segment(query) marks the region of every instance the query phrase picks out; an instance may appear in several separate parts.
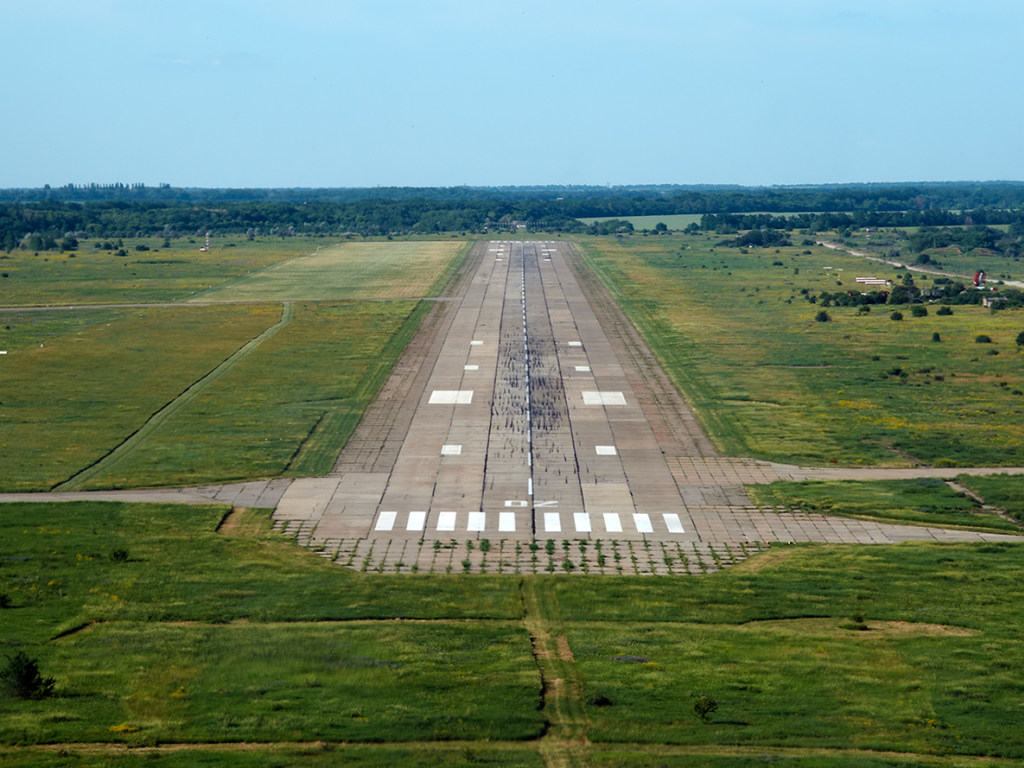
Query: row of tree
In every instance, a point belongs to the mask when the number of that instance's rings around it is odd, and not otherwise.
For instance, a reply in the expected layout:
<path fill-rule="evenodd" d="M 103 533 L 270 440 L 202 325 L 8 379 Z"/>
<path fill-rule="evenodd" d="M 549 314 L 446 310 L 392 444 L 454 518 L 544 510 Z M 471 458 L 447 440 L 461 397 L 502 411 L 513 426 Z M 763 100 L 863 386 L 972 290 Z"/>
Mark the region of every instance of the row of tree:
<path fill-rule="evenodd" d="M 334 235 L 348 232 L 368 235 L 495 231 L 525 225 L 550 231 L 575 232 L 589 231 L 577 218 L 610 215 L 616 220 L 597 222 L 588 228 L 594 234 L 624 234 L 634 229 L 624 216 L 657 214 L 702 213 L 702 219 L 690 228 L 732 235 L 741 231 L 790 232 L 796 229 L 823 231 L 870 227 L 983 227 L 1009 223 L 1018 241 L 1024 225 L 1024 183 L 899 186 L 863 185 L 796 188 L 691 188 L 669 187 L 604 188 L 485 188 L 334 190 L 185 190 L 165 186 L 117 185 L 0 192 L 0 239 L 0 247 L 8 251 L 17 247 L 49 247 L 68 236 L 102 238 L 244 233 Z M 953 243 L 957 231 L 940 236 L 930 229 L 932 247 Z M 779 244 L 785 238 L 764 234 L 750 236 L 764 244 Z M 971 235 L 992 248 L 992 233 Z"/>
<path fill-rule="evenodd" d="M 348 203 L 368 200 L 387 201 L 433 201 L 443 203 L 440 207 L 448 210 L 453 204 L 486 201 L 529 201 L 556 202 L 558 212 L 571 218 L 740 212 L 826 212 L 940 210 L 1016 209 L 1024 205 L 1024 182 L 837 184 L 829 185 L 744 187 L 733 185 L 634 185 L 599 187 L 582 185 L 498 187 L 417 187 L 212 189 L 172 187 L 164 183 L 154 188 L 141 184 L 96 184 L 26 189 L 0 189 L 0 201 L 23 202 L 92 202 L 104 200 L 159 201 L 177 203 L 248 202 L 306 203 L 311 202 Z"/>

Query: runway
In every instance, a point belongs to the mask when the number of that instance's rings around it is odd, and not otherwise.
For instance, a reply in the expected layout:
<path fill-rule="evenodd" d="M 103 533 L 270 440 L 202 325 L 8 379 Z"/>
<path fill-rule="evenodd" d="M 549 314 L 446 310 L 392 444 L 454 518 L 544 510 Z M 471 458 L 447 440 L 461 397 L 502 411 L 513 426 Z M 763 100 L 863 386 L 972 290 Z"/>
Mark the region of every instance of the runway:
<path fill-rule="evenodd" d="M 546 536 L 614 535 L 620 538 L 670 535 L 681 541 L 696 538 L 678 487 L 610 343 L 566 263 L 561 243 L 491 241 L 446 335 L 390 473 L 345 473 L 317 525 L 317 538 L 384 537 L 481 537 L 530 539 Z M 285 515 L 295 494 L 288 492 L 278 509 Z"/>
<path fill-rule="evenodd" d="M 622 339 L 624 324 L 604 319 L 620 336 L 610 340 L 570 267 L 572 244 L 540 241 L 494 241 L 476 245 L 474 272 L 459 301 L 445 307 L 451 314 L 399 367 L 349 443 L 331 477 L 293 480 L 273 515 L 278 528 L 337 562 L 367 570 L 439 570 L 538 571 L 555 563 L 577 562 L 587 572 L 650 573 L 705 572 L 740 560 L 775 541 L 889 543 L 911 539 L 976 541 L 1009 538 L 1002 535 L 885 524 L 756 508 L 747 497 L 742 484 L 797 478 L 802 469 L 752 460 L 718 457 L 690 412 L 655 364 L 641 361 Z M 560 541 L 563 551 L 537 556 L 538 542 Z"/>

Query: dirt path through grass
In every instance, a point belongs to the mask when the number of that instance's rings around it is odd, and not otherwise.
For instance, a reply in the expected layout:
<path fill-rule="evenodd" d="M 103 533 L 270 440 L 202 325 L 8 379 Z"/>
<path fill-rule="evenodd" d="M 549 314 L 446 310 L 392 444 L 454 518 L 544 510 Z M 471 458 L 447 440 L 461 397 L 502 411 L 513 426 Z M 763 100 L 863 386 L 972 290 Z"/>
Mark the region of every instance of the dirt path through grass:
<path fill-rule="evenodd" d="M 582 682 L 560 621 L 557 601 L 552 582 L 536 576 L 526 576 L 521 583 L 525 627 L 530 633 L 534 656 L 541 675 L 543 690 L 543 709 L 548 725 L 545 735 L 541 738 L 541 752 L 548 768 L 564 768 L 587 764 L 585 757 L 589 742 L 587 737 L 588 723 L 584 707 Z"/>
<path fill-rule="evenodd" d="M 264 342 L 274 336 L 294 320 L 294 307 L 292 302 L 283 302 L 280 320 L 249 341 L 225 359 L 217 366 L 156 412 L 137 430 L 99 460 L 52 489 L 59 492 L 79 490 L 87 481 L 96 476 L 109 471 L 114 465 L 132 453 L 143 441 L 160 427 L 165 421 L 190 402 L 210 385 L 219 379 Z"/>

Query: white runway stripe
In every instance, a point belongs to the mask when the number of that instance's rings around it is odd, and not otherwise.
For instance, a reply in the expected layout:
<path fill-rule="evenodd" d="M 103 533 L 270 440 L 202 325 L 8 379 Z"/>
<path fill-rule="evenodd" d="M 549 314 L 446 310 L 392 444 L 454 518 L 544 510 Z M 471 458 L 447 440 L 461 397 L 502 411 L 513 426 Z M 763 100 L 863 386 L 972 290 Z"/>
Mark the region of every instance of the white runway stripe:
<path fill-rule="evenodd" d="M 470 512 L 467 527 L 467 531 L 484 531 L 486 526 L 486 515 L 482 512 Z"/>
<path fill-rule="evenodd" d="M 620 517 L 618 513 L 604 513 L 604 522 L 607 533 L 619 533 L 623 531 Z"/>
<path fill-rule="evenodd" d="M 457 513 L 453 511 L 443 511 L 439 513 L 437 527 L 437 531 L 454 531 L 455 529 L 456 519 Z"/>
<path fill-rule="evenodd" d="M 544 514 L 544 524 L 546 532 L 561 532 L 561 523 L 559 514 L 556 512 L 548 512 Z"/>
<path fill-rule="evenodd" d="M 634 513 L 633 516 L 637 530 L 641 533 L 653 533 L 653 529 L 649 515 L 645 513 Z"/>
<path fill-rule="evenodd" d="M 425 525 L 426 513 L 425 511 L 410 511 L 406 527 L 406 531 L 416 531 L 423 530 Z"/>
<path fill-rule="evenodd" d="M 501 512 L 499 515 L 499 523 L 498 528 L 499 532 L 513 532 L 516 530 L 515 519 L 515 514 L 512 512 Z"/>
<path fill-rule="evenodd" d="M 382 531 L 392 531 L 397 515 L 395 511 L 382 511 L 379 515 L 375 530 Z"/>
<path fill-rule="evenodd" d="M 664 513 L 663 516 L 667 527 L 670 533 L 684 533 L 684 529 L 678 514 L 668 513 Z"/>
<path fill-rule="evenodd" d="M 590 518 L 589 514 L 585 512 L 578 512 L 573 514 L 574 520 L 574 525 L 577 532 L 588 532 L 592 531 Z"/>

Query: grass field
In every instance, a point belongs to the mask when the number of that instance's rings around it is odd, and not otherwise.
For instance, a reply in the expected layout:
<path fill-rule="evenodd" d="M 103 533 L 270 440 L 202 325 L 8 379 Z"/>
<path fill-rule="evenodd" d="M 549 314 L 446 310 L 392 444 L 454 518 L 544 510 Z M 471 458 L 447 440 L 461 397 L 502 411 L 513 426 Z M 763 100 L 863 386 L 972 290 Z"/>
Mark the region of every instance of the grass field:
<path fill-rule="evenodd" d="M 243 511 L 218 532 L 225 508 L 78 503 L 6 505 L 0 524 L 6 554 L 0 566 L 0 592 L 6 597 L 0 625 L 0 653 L 26 650 L 55 681 L 54 696 L 32 702 L 0 697 L 0 756 L 13 765 L 57 765 L 56 749 L 32 746 L 56 743 L 93 765 L 132 765 L 116 745 L 149 746 L 134 759 L 237 765 L 319 764 L 330 759 L 376 766 L 407 756 L 411 764 L 537 765 L 553 750 L 566 750 L 579 765 L 744 765 L 754 759 L 827 767 L 901 765 L 1012 765 L 1024 757 L 1019 721 L 1024 659 L 1019 605 L 1024 596 L 1019 544 L 777 547 L 734 568 L 704 578 L 370 576 L 338 568 L 272 533 L 267 512 Z M 692 707 L 702 694 L 719 705 L 703 723 Z M 542 654 L 545 642 L 559 649 L 556 661 Z"/>
<path fill-rule="evenodd" d="M 655 215 L 639 216 L 607 217 L 581 218 L 580 221 L 588 226 L 596 222 L 605 221 L 616 219 L 630 222 L 636 230 L 653 230 L 658 223 L 663 223 L 671 230 L 675 231 L 682 230 L 692 223 L 700 223 L 702 214 L 673 214 L 660 216 Z"/>
<path fill-rule="evenodd" d="M 13 253 L 9 261 L 25 267 L 2 284 L 21 287 L 2 296 L 0 303 L 38 305 L 55 302 L 74 304 L 74 309 L 7 310 L 0 313 L 0 349 L 7 351 L 0 366 L 0 465 L 0 490 L 9 491 L 187 484 L 326 473 L 430 306 L 414 299 L 435 294 L 446 284 L 468 250 L 465 243 L 354 243 L 322 249 L 317 257 L 296 255 L 315 243 L 291 238 L 285 245 L 277 241 L 223 245 L 201 254 L 196 243 L 175 240 L 167 250 L 152 241 L 145 252 L 130 250 L 127 258 L 86 245 L 74 255 Z M 89 303 L 159 301 L 187 298 L 200 288 L 227 283 L 202 303 L 100 308 Z M 138 256 L 142 283 L 124 282 L 122 272 Z"/>
<path fill-rule="evenodd" d="M 849 517 L 901 524 L 917 524 L 948 528 L 963 528 L 985 531 L 1020 532 L 1020 526 L 987 509 L 965 494 L 956 492 L 941 480 L 929 478 L 911 480 L 778 482 L 767 485 L 747 485 L 747 493 L 760 505 L 810 513 Z M 977 482 L 966 476 L 960 479 L 989 491 L 991 480 L 982 477 Z M 1015 477 L 1012 488 L 1024 491 L 1024 480 Z M 1008 494 L 997 494 L 994 487 L 987 497 L 1005 499 Z"/>
<path fill-rule="evenodd" d="M 162 238 L 133 238 L 122 241 L 126 256 L 93 247 L 99 241 L 83 240 L 79 249 L 62 253 L 17 251 L 0 256 L 0 286 L 0 306 L 152 302 L 179 301 L 224 282 L 315 250 L 326 241 L 310 238 L 267 239 L 249 242 L 240 237 L 233 239 L 214 239 L 210 251 L 201 253 L 202 242 L 192 238 L 173 239 L 165 249 Z M 140 246 L 149 250 L 138 252 Z"/>
<path fill-rule="evenodd" d="M 707 431 L 724 452 L 789 462 L 892 465 L 1002 466 L 1024 464 L 1024 378 L 1015 339 L 1024 323 L 1020 312 L 956 306 L 952 316 L 911 317 L 907 306 L 903 322 L 890 320 L 891 306 L 875 306 L 865 315 L 853 308 L 828 307 L 829 322 L 814 321 L 821 307 L 806 296 L 857 288 L 853 278 L 866 273 L 894 279 L 896 271 L 843 253 L 815 247 L 745 250 L 717 246 L 715 237 L 674 235 L 654 238 L 593 238 L 582 242 L 584 259 L 606 283 L 686 396 L 697 409 Z M 974 343 L 981 333 L 991 337 L 992 344 Z"/>
<path fill-rule="evenodd" d="M 393 242 L 354 242 L 317 249 L 314 253 L 276 264 L 260 272 L 233 280 L 195 297 L 196 301 L 258 301 L 404 299 L 435 295 L 446 282 L 456 255 L 466 246 L 460 241 L 397 241 Z"/>

